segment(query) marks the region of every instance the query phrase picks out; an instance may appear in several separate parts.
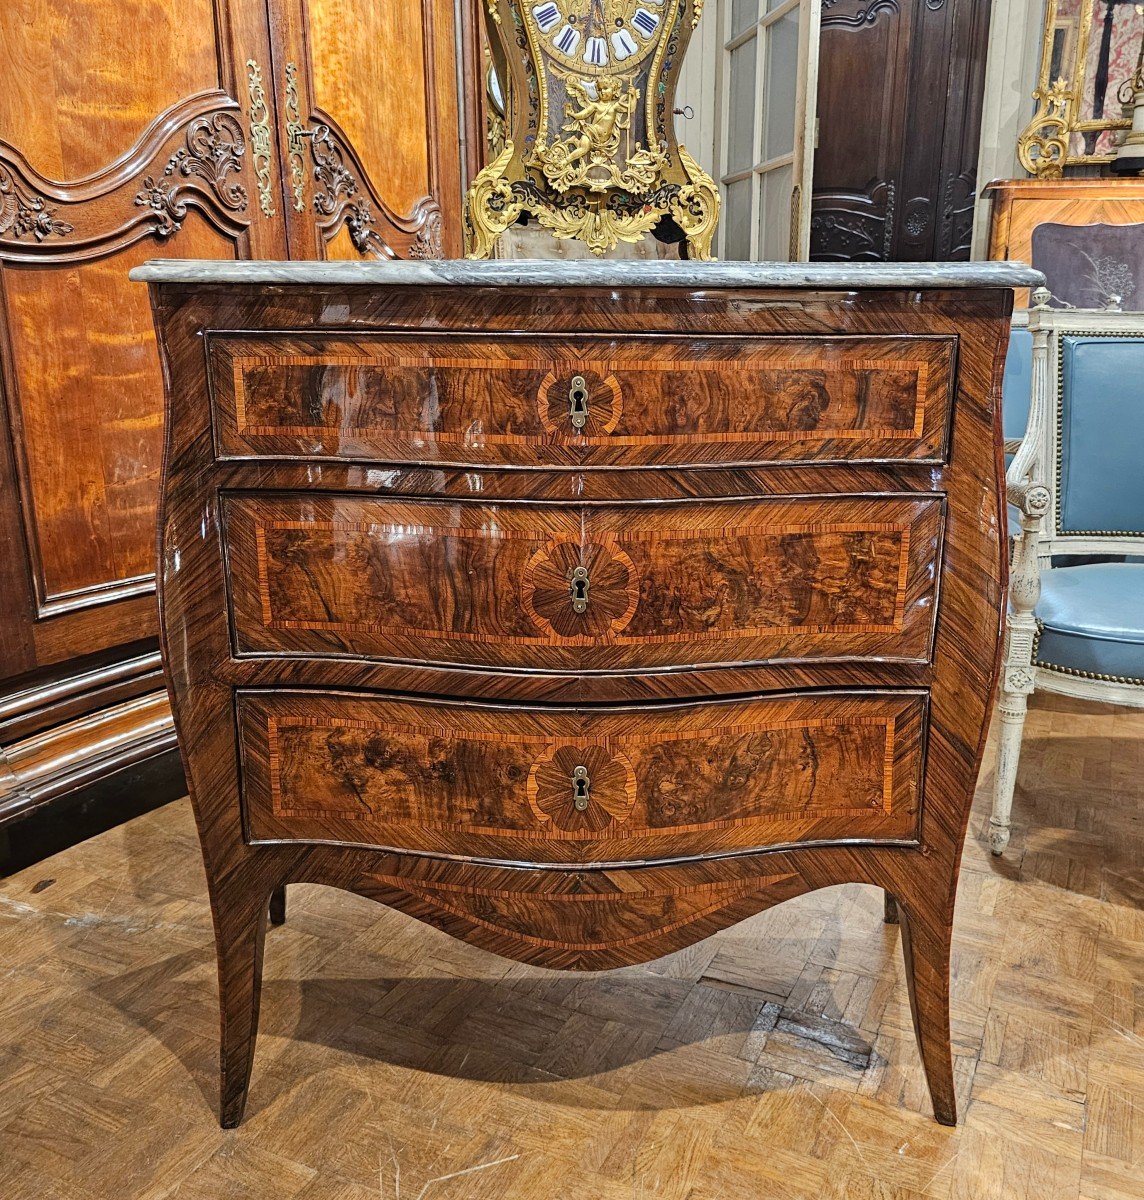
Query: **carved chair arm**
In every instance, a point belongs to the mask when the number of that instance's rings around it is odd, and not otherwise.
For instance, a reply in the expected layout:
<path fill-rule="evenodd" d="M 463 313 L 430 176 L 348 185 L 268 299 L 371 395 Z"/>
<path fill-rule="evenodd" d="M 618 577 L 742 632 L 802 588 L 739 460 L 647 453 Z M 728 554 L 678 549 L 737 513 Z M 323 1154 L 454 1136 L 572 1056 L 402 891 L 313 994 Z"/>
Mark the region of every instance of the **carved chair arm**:
<path fill-rule="evenodd" d="M 1046 427 L 1049 415 L 1048 343 L 1051 325 L 1048 307 L 1050 294 L 1046 288 L 1039 288 L 1033 294 L 1035 320 L 1030 324 L 1033 337 L 1031 387 L 1031 398 L 1026 429 L 1006 473 L 1007 500 L 1021 512 L 1023 533 L 1039 534 L 1041 519 L 1050 507 L 1051 493 L 1043 478 L 1045 465 L 1044 454 Z"/>
<path fill-rule="evenodd" d="M 1051 492 L 1044 479 L 1047 425 L 1050 416 L 1049 389 L 1049 338 L 1052 326 L 1048 305 L 1050 297 L 1047 289 L 1039 288 L 1033 294 L 1030 326 L 1033 336 L 1031 399 L 1026 431 L 1006 474 L 1007 500 L 1019 510 L 1021 533 L 1014 539 L 1009 592 L 1010 610 L 1006 651 L 1006 688 L 1011 691 L 1031 691 L 1033 678 L 1031 664 L 1036 625 L 1034 611 L 1040 595 L 1040 565 L 1038 553 L 1042 520 L 1050 508 Z M 1021 680 L 1011 675 L 1014 670 L 1020 670 Z"/>
<path fill-rule="evenodd" d="M 1022 516 L 1035 522 L 1037 531 L 1041 520 L 1048 511 L 1051 503 L 1051 492 L 1047 485 L 1035 479 L 1029 479 L 1018 482 L 1007 475 L 1006 485 L 1008 502 L 1018 509 Z"/>

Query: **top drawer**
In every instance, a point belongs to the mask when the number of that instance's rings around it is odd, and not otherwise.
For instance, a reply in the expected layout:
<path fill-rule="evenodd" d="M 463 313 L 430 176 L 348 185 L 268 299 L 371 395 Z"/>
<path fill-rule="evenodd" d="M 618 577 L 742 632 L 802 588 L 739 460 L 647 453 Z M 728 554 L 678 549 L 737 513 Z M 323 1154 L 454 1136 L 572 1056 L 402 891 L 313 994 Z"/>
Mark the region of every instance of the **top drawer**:
<path fill-rule="evenodd" d="M 586 467 L 826 462 L 944 462 L 955 366 L 956 338 L 886 336 L 805 338 L 560 335 L 399 334 L 310 335 L 284 334 L 211 334 L 209 352 L 217 454 L 222 458 L 301 457 L 467 466 Z"/>

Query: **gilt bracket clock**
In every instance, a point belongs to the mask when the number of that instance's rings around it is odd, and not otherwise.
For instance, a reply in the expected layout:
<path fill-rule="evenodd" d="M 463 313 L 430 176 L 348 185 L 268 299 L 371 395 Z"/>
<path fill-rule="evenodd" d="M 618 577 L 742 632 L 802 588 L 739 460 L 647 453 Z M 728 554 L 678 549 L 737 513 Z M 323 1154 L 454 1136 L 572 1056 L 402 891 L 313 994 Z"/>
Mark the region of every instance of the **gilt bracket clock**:
<path fill-rule="evenodd" d="M 578 239 L 600 257 L 622 242 L 637 242 L 650 232 L 661 241 L 685 243 L 685 257 L 707 261 L 721 203 L 715 183 L 676 140 L 673 119 L 675 85 L 689 39 L 701 16 L 704 0 L 487 0 L 487 29 L 497 74 L 508 83 L 507 137 L 500 153 L 475 179 L 466 198 L 466 231 L 470 258 L 489 258 L 498 238 L 514 223 L 534 220 L 559 239 Z"/>

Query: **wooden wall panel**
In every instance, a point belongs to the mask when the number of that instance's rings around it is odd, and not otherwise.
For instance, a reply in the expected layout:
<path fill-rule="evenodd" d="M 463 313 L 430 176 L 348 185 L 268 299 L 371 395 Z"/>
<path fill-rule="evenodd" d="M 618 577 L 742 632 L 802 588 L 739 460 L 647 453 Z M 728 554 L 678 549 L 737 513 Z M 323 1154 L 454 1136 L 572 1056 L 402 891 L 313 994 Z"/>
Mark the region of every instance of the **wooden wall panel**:
<path fill-rule="evenodd" d="M 101 0 L 53 5 L 17 0 L 0 10 L 0 438 L 0 763 L 0 824 L 171 747 L 173 739 L 164 689 L 156 674 L 154 572 L 155 505 L 161 454 L 161 380 L 148 303 L 126 282 L 129 268 L 152 257 L 284 257 L 285 231 L 260 206 L 260 174 L 278 187 L 259 137 L 274 117 L 251 91 L 251 77 L 270 67 L 270 40 L 264 0 Z"/>
<path fill-rule="evenodd" d="M 123 284 L 128 269 L 154 256 L 153 243 L 142 242 L 112 257 L 50 271 L 29 267 L 7 267 L 3 274 L 15 386 L 9 402 L 18 442 L 24 522 L 40 616 L 59 609 L 59 601 L 76 601 L 133 580 L 146 586 L 154 573 L 154 527 L 161 453 L 162 417 L 155 403 L 162 386 L 148 299 Z M 192 223 L 182 234 L 180 248 L 187 257 L 234 258 L 234 243 L 204 223 Z M 133 638 L 155 633 L 152 621 Z M 98 645 L 76 648 L 76 652 L 103 649 L 102 637 Z"/>
<path fill-rule="evenodd" d="M 308 3 L 314 106 L 336 117 L 383 196 L 397 212 L 406 213 L 431 190 L 430 126 L 425 85 L 417 83 L 429 72 L 423 15 L 416 1 L 396 5 L 377 4 L 375 0 L 312 0 Z"/>
<path fill-rule="evenodd" d="M 54 180 L 75 180 L 99 171 L 129 151 L 156 116 L 190 94 L 220 87 L 215 4 L 210 0 L 182 0 L 177 4 L 159 4 L 152 0 L 120 0 L 116 2 L 48 3 L 43 0 L 6 0 L 0 8 L 0 63 L 4 64 L 4 85 L 0 89 L 0 138 L 27 149 L 34 168 Z"/>
<path fill-rule="evenodd" d="M 271 6 L 276 61 L 275 85 L 287 109 L 278 131 L 281 157 L 291 198 L 286 206 L 291 258 L 452 257 L 461 254 L 461 133 L 457 73 L 457 28 L 453 4 L 432 0 L 403 0 L 399 6 L 367 0 L 274 0 Z M 287 123 L 295 121 L 302 134 L 292 147 Z"/>
<path fill-rule="evenodd" d="M 153 257 L 240 258 L 428 256 L 460 252 L 460 151 L 454 5 L 431 0 L 60 0 L 8 0 L 0 12 L 0 596 L 0 824 L 75 786 L 76 772 L 62 768 L 98 754 L 104 710 L 150 692 L 165 713 L 166 699 L 155 673 L 154 526 L 161 448 L 161 378 L 147 296 L 126 282 L 129 268 Z M 171 746 L 169 715 L 155 724 L 145 701 L 116 718 L 117 767 Z M 47 765 L 30 784 L 23 738 L 42 730 L 59 752 L 33 758 Z M 19 697 L 19 725 L 2 719 L 11 697 Z M 61 687 L 73 698 L 65 715 L 54 698 Z"/>

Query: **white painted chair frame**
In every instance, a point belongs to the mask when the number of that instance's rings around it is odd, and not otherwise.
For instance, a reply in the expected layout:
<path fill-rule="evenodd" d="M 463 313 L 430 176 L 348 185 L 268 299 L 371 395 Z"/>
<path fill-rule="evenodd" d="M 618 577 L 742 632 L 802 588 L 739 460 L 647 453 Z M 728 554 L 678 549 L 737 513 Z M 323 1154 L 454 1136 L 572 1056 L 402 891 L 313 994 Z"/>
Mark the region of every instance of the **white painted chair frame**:
<path fill-rule="evenodd" d="M 1139 555 L 1144 552 L 1144 536 L 1128 537 L 1061 534 L 1046 477 L 1051 470 L 1055 479 L 1059 464 L 1059 394 L 1057 384 L 1061 367 L 1061 335 L 1070 334 L 1144 336 L 1144 313 L 1109 310 L 1066 310 L 1049 308 L 1050 293 L 1042 287 L 1033 293 L 1033 305 L 1028 314 L 1028 327 L 1032 335 L 1032 394 L 1027 426 L 1006 476 L 1008 501 L 1018 510 L 1021 532 L 1014 537 L 1005 646 L 997 710 L 1000 721 L 999 747 L 989 834 L 992 853 L 999 856 L 1009 844 L 1011 814 L 1028 699 L 1035 689 L 1098 702 L 1144 708 L 1144 686 L 1080 673 L 1034 666 L 1038 627 L 1034 612 L 1040 597 L 1042 572 L 1052 569 L 1053 555 Z"/>

